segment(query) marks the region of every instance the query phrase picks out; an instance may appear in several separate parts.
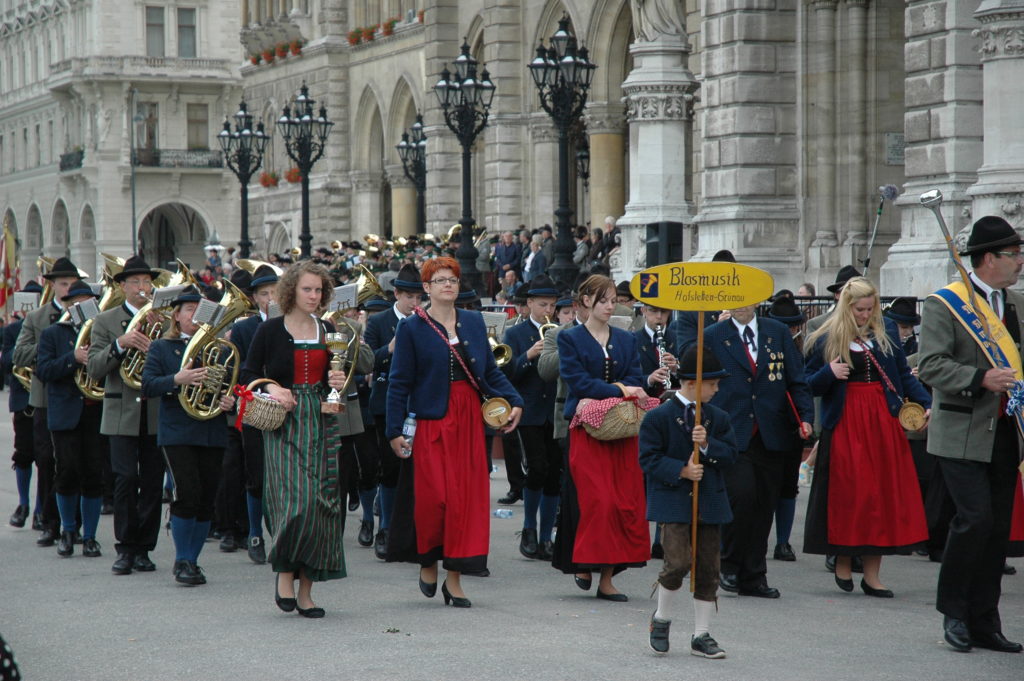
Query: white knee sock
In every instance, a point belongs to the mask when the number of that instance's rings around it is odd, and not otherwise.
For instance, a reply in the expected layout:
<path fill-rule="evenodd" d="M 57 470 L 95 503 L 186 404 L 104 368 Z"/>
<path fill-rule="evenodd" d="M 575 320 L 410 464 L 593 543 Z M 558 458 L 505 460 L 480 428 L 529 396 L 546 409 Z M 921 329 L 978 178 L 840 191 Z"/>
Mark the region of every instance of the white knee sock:
<path fill-rule="evenodd" d="M 694 636 L 699 636 L 705 633 L 709 633 L 710 623 L 711 617 L 715 607 L 715 602 L 694 599 L 695 627 Z"/>
<path fill-rule="evenodd" d="M 659 584 L 658 589 L 658 607 L 653 617 L 658 619 L 668 621 L 672 621 L 672 613 L 678 604 L 681 590 L 672 591 Z"/>

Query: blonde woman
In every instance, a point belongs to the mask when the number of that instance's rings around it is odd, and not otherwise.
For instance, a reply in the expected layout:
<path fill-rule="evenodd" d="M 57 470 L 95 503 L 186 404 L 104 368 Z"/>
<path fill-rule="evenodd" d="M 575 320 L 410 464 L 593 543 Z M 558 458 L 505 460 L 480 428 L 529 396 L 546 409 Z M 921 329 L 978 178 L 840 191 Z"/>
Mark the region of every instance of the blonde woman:
<path fill-rule="evenodd" d="M 931 396 L 911 374 L 894 325 L 888 329 L 883 320 L 877 288 L 865 277 L 854 277 L 842 288 L 834 314 L 807 339 L 806 376 L 814 394 L 821 397 L 822 434 L 808 505 L 804 549 L 805 553 L 836 555 L 835 581 L 842 591 L 853 591 L 851 557 L 862 556 L 864 571 L 861 588 L 869 596 L 891 598 L 894 594 L 881 583 L 879 575 L 882 554 L 907 554 L 928 537 L 924 511 L 908 441 L 896 417 L 905 396 L 929 409 Z"/>

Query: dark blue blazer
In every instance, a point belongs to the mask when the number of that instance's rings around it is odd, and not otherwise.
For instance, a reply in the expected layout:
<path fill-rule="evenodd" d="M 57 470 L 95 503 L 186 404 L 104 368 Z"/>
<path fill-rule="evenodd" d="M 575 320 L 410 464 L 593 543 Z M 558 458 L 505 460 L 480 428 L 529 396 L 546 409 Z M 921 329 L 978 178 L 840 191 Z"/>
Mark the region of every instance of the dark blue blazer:
<path fill-rule="evenodd" d="M 511 269 L 518 272 L 520 264 L 522 252 L 519 244 L 514 242 L 511 246 L 507 246 L 502 242 L 495 247 L 495 268 L 501 278 L 504 273 L 503 267 L 508 264 Z"/>
<path fill-rule="evenodd" d="M 805 380 L 803 360 L 793 341 L 788 327 L 777 320 L 758 318 L 758 351 L 756 377 L 752 371 L 744 344 L 732 319 L 713 324 L 705 334 L 706 348 L 714 352 L 729 376 L 721 380 L 712 404 L 729 412 L 739 451 L 746 451 L 749 447 L 755 421 L 766 448 L 775 451 L 790 451 L 801 446 L 799 426 L 786 395 L 788 390 L 802 422 L 813 423 L 814 412 L 811 392 Z"/>
<path fill-rule="evenodd" d="M 374 416 L 385 416 L 387 409 L 387 403 L 388 381 L 392 358 L 388 346 L 394 337 L 399 320 L 393 306 L 369 317 L 364 334 L 364 340 L 374 353 L 373 382 L 371 389 L 369 401 L 369 412 Z"/>
<path fill-rule="evenodd" d="M 524 272 L 524 281 L 531 281 L 536 276 L 547 271 L 547 263 L 542 251 L 538 251 L 531 262 L 528 272 Z"/>
<path fill-rule="evenodd" d="M 660 396 L 664 391 L 664 385 L 650 386 L 646 379 L 659 368 L 656 346 L 647 331 L 645 326 L 634 332 L 638 345 L 640 356 L 641 368 L 643 376 L 643 386 L 648 395 L 655 397 Z M 665 331 L 664 343 L 667 352 L 675 354 L 676 339 L 674 333 L 670 329 Z M 672 385 L 678 388 L 679 380 L 672 376 Z"/>
<path fill-rule="evenodd" d="M 674 335 L 675 345 L 670 347 L 677 358 L 681 358 L 687 348 L 695 344 L 697 340 L 698 311 L 681 311 L 676 321 L 669 323 L 669 331 Z M 718 312 L 704 311 L 704 323 L 705 331 L 712 325 L 717 322 Z"/>
<path fill-rule="evenodd" d="M 512 348 L 513 359 L 504 368 L 512 383 L 521 396 L 525 404 L 520 424 L 527 426 L 541 426 L 552 422 L 558 381 L 543 381 L 538 373 L 537 366 L 539 355 L 532 360 L 528 360 L 526 353 L 540 338 L 538 328 L 529 318 L 520 323 L 508 328 L 503 341 Z"/>
<path fill-rule="evenodd" d="M 896 417 L 905 396 L 927 408 L 931 407 L 931 395 L 911 373 L 894 324 L 891 329 L 887 323 L 887 334 L 892 345 L 892 354 L 883 354 L 876 345 L 870 350 L 896 389 L 895 395 L 882 380 L 883 390 L 890 413 Z M 830 367 L 830 360 L 824 359 L 824 347 L 826 335 L 818 338 L 807 358 L 806 369 L 807 380 L 815 396 L 821 396 L 821 429 L 834 429 L 841 417 L 845 401 L 847 381 L 837 379 Z"/>
<path fill-rule="evenodd" d="M 79 423 L 84 403 L 84 397 L 74 382 L 74 376 L 79 365 L 74 359 L 74 347 L 78 332 L 71 324 L 59 323 L 46 328 L 40 336 L 35 373 L 44 384 L 47 397 L 47 426 L 52 431 L 63 431 L 74 430 Z"/>
<path fill-rule="evenodd" d="M 157 440 L 160 447 L 179 445 L 207 447 L 225 447 L 227 443 L 227 421 L 224 413 L 204 421 L 194 419 L 185 412 L 179 401 L 179 386 L 174 384 L 174 376 L 181 368 L 182 356 L 187 344 L 186 339 L 174 338 L 166 338 L 153 341 L 147 354 L 142 377 L 142 394 L 148 398 L 160 398 Z"/>
<path fill-rule="evenodd" d="M 655 522 L 690 523 L 692 515 L 692 481 L 680 477 L 680 473 L 687 464 L 693 451 L 692 434 L 686 423 L 685 409 L 678 399 L 672 398 L 647 414 L 641 426 L 639 437 L 640 465 L 645 474 L 647 490 L 647 519 Z M 698 509 L 699 521 L 708 524 L 724 524 L 732 521 L 733 517 L 726 489 L 723 468 L 732 465 L 739 456 L 728 413 L 710 404 L 703 404 L 701 411 L 701 420 L 708 434 L 706 453 L 701 454 L 700 461 L 704 466 L 704 475 L 699 484 Z"/>
<path fill-rule="evenodd" d="M 600 346 L 584 324 L 562 330 L 557 336 L 560 375 L 568 387 L 564 412 L 565 419 L 572 419 L 582 398 L 603 399 L 622 396 L 621 390 L 611 383 L 619 382 L 627 386 L 642 386 L 644 379 L 641 369 L 636 338 L 631 333 L 616 327 L 611 327 L 607 350 L 609 356 L 612 360 L 611 381 L 605 382 L 605 358 Z"/>
<path fill-rule="evenodd" d="M 451 351 L 446 341 L 420 317 L 414 314 L 399 323 L 396 330 L 395 351 L 392 357 L 387 395 L 386 426 L 386 438 L 390 440 L 400 435 L 403 421 L 411 413 L 415 413 L 417 419 L 441 419 L 447 414 L 450 387 L 449 360 Z M 468 367 L 482 389 L 490 396 L 505 397 L 513 407 L 523 407 L 523 400 L 496 364 L 487 339 L 487 334 L 482 315 L 477 311 L 457 310 L 457 334 L 469 357 Z M 438 325 L 442 334 L 445 329 Z"/>
<path fill-rule="evenodd" d="M 14 412 L 20 412 L 27 408 L 29 395 L 18 380 L 13 378 L 13 354 L 17 339 L 24 320 L 20 318 L 4 326 L 2 338 L 2 352 L 0 352 L 0 368 L 10 389 L 9 398 L 9 411 Z"/>
<path fill-rule="evenodd" d="M 253 339 L 260 325 L 264 321 L 258 311 L 257 313 L 247 318 L 234 323 L 231 329 L 230 338 L 231 342 L 238 348 L 240 355 L 240 363 L 244 363 Z"/>

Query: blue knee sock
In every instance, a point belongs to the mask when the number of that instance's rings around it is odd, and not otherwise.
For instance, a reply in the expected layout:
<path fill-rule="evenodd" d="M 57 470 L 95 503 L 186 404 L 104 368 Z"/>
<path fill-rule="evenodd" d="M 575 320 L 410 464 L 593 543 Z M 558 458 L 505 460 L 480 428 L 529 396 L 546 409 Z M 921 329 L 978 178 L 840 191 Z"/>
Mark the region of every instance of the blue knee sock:
<path fill-rule="evenodd" d="M 367 522 L 373 525 L 373 508 L 374 502 L 377 492 L 377 488 L 375 487 L 368 490 L 359 490 L 358 493 L 362 510 L 362 521 Z"/>
<path fill-rule="evenodd" d="M 191 560 L 191 545 L 193 533 L 196 523 L 195 518 L 181 518 L 172 514 L 170 518 L 171 526 L 171 532 L 175 547 L 175 561 Z"/>
<path fill-rule="evenodd" d="M 795 516 L 796 499 L 782 499 L 780 498 L 778 502 L 775 515 L 777 544 L 782 544 L 789 543 Z"/>
<path fill-rule="evenodd" d="M 32 471 L 31 466 L 24 468 L 16 468 L 16 479 L 19 498 L 19 504 L 23 506 L 29 506 L 30 500 L 30 486 L 32 475 Z"/>
<path fill-rule="evenodd" d="M 540 503 L 540 520 L 539 541 L 551 541 L 559 503 L 560 499 L 559 495 L 542 495 Z"/>
<path fill-rule="evenodd" d="M 200 521 L 196 520 L 193 527 L 188 559 L 195 564 L 209 534 L 211 525 L 211 521 Z"/>
<path fill-rule="evenodd" d="M 247 492 L 246 497 L 247 508 L 249 523 L 249 537 L 263 537 L 262 529 L 263 517 L 262 499 L 258 498 Z"/>
<path fill-rule="evenodd" d="M 535 490 L 525 487 L 522 490 L 524 506 L 524 516 L 523 529 L 537 529 L 537 516 L 540 505 L 542 494 L 540 490 Z"/>
<path fill-rule="evenodd" d="M 656 522 L 655 528 L 656 526 L 653 542 L 653 544 L 661 544 L 661 524 Z"/>
<path fill-rule="evenodd" d="M 380 507 L 381 511 L 380 520 L 380 529 L 387 529 L 390 525 L 390 521 L 394 505 L 395 496 L 397 488 L 380 485 L 378 489 L 380 496 Z"/>
<path fill-rule="evenodd" d="M 83 539 L 95 539 L 101 511 L 102 503 L 102 497 L 88 497 L 82 496 L 80 502 L 82 521 L 82 533 Z"/>
<path fill-rule="evenodd" d="M 56 500 L 61 521 L 62 530 L 70 532 L 74 532 L 77 527 L 77 509 L 79 502 L 79 495 L 70 495 L 56 494 Z"/>

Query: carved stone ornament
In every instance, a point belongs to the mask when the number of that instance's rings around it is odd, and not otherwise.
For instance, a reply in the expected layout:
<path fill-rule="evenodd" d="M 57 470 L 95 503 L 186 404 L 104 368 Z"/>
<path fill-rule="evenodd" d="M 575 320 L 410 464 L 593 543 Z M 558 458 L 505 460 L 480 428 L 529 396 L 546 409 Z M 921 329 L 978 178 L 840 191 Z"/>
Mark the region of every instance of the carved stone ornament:
<path fill-rule="evenodd" d="M 989 26 L 976 29 L 972 32 L 973 37 L 980 39 L 980 44 L 978 48 L 982 61 L 1004 58 L 1019 58 L 1024 56 L 1024 27 L 1021 23 L 1022 17 L 1016 14 L 1013 18 L 1017 25 Z"/>
<path fill-rule="evenodd" d="M 692 116 L 695 97 L 688 93 L 680 93 L 676 94 L 657 94 L 629 95 L 626 99 L 626 121 L 687 120 Z"/>

